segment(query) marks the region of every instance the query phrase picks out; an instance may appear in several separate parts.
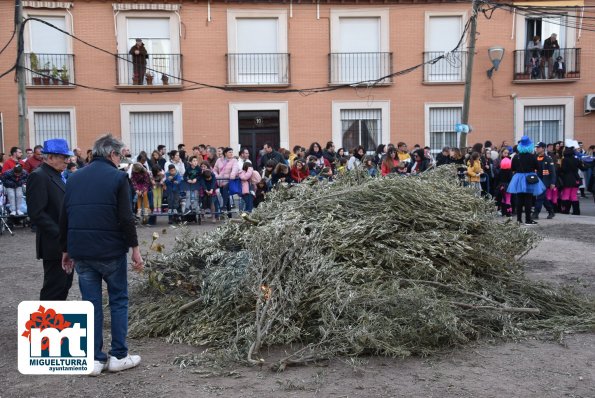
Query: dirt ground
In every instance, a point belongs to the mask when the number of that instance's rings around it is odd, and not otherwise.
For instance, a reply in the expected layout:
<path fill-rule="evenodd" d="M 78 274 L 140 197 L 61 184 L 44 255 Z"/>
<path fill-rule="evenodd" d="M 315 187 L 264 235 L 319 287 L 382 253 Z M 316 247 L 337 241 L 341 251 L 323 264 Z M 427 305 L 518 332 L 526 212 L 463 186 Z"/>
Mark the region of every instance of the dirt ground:
<path fill-rule="evenodd" d="M 196 368 L 181 369 L 172 363 L 177 356 L 201 352 L 200 348 L 166 343 L 161 339 L 129 340 L 130 352 L 142 354 L 142 364 L 137 368 L 117 374 L 104 374 L 96 378 L 81 376 L 24 376 L 17 371 L 17 307 L 20 301 L 37 299 L 42 279 L 42 266 L 34 257 L 34 234 L 27 229 L 16 228 L 14 236 L 0 235 L 0 299 L 4 304 L 0 309 L 0 363 L 0 397 L 121 397 L 167 396 L 232 397 L 558 397 L 595 397 L 595 333 L 566 336 L 561 343 L 527 340 L 515 342 L 484 341 L 428 358 L 391 359 L 385 358 L 338 359 L 316 366 L 291 368 L 280 374 L 271 372 L 267 367 L 255 368 L 236 366 L 225 376 L 206 376 L 206 369 Z M 590 198 L 580 201 L 586 216 L 570 216 L 558 215 L 552 220 L 541 220 L 535 228 L 545 239 L 524 258 L 528 274 L 533 278 L 560 284 L 570 284 L 595 296 L 595 206 Z M 144 248 L 149 246 L 151 233 L 168 230 L 161 240 L 170 248 L 178 230 L 169 228 L 162 219 L 157 227 L 138 229 Z M 76 278 L 69 298 L 77 300 L 80 296 Z M 206 233 L 212 226 L 192 226 L 191 231 Z M 131 280 L 139 278 L 131 273 Z"/>

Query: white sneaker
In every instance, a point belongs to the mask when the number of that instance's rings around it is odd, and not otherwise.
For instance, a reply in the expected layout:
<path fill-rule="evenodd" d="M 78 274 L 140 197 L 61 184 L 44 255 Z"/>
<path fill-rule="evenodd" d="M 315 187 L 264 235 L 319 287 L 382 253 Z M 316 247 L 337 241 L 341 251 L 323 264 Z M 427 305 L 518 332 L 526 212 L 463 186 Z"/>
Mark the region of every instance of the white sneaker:
<path fill-rule="evenodd" d="M 94 377 L 95 377 L 100 375 L 103 371 L 107 369 L 107 362 L 105 363 L 103 363 L 99 361 L 94 361 L 94 366 L 92 372 L 88 375 Z"/>
<path fill-rule="evenodd" d="M 16 216 L 17 215 L 16 211 L 11 211 L 10 214 L 12 216 Z"/>
<path fill-rule="evenodd" d="M 137 366 L 141 361 L 141 357 L 138 355 L 128 355 L 120 360 L 113 356 L 110 356 L 107 365 L 107 370 L 110 372 L 116 372 L 132 368 Z"/>
<path fill-rule="evenodd" d="M 23 212 L 19 211 L 17 211 L 17 215 L 19 216 L 23 216 L 25 214 Z"/>

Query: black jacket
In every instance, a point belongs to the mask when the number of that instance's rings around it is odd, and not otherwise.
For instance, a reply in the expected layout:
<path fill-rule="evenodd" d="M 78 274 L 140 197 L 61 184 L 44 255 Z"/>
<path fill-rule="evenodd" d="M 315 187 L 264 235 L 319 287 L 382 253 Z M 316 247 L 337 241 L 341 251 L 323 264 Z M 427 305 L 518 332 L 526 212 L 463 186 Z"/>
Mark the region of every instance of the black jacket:
<path fill-rule="evenodd" d="M 89 165 L 75 173 L 69 178 L 64 199 L 63 208 L 60 218 L 60 243 L 62 250 L 68 251 L 70 257 L 76 260 L 88 259 L 93 260 L 112 259 L 125 255 L 130 247 L 139 246 L 130 201 L 130 189 L 127 174 L 119 170 L 108 160 L 103 158 L 93 159 Z"/>
<path fill-rule="evenodd" d="M 580 177 L 577 171 L 582 168 L 579 160 L 573 154 L 567 155 L 565 153 L 562 163 L 560 173 L 561 184 L 563 188 L 574 188 L 579 186 L 578 182 L 579 182 Z"/>
<path fill-rule="evenodd" d="M 537 159 L 535 155 L 531 153 L 519 153 L 512 158 L 512 171 L 516 173 L 532 173 L 537 171 L 538 167 L 538 163 Z"/>
<path fill-rule="evenodd" d="M 30 174 L 27 183 L 27 193 L 26 198 L 28 214 L 32 223 L 36 225 L 36 254 L 38 259 L 51 260 L 60 260 L 62 257 L 62 252 L 59 245 L 59 219 L 65 192 L 65 184 L 62 179 L 60 172 L 48 165 L 44 163 Z"/>
<path fill-rule="evenodd" d="M 277 163 L 285 163 L 285 160 L 282 154 L 274 150 L 270 153 L 266 153 L 261 157 L 259 167 L 260 169 L 264 169 L 266 164 L 269 160 L 273 160 Z"/>
<path fill-rule="evenodd" d="M 544 41 L 543 50 L 544 57 L 549 58 L 553 56 L 555 50 L 560 48 L 557 40 L 552 41 L 551 37 Z"/>

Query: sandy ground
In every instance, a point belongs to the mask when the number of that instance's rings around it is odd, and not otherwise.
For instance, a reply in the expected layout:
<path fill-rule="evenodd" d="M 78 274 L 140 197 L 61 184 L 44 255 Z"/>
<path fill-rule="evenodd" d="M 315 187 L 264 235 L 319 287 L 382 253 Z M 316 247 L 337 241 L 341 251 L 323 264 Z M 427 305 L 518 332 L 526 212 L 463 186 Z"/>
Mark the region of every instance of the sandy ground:
<path fill-rule="evenodd" d="M 34 258 L 34 235 L 27 229 L 16 228 L 14 237 L 6 235 L 0 236 L 0 298 L 4 304 L 0 309 L 0 319 L 5 319 L 0 326 L 0 397 L 121 397 L 167 396 L 234 397 L 560 397 L 595 397 L 595 333 L 566 336 L 562 343 L 527 340 L 518 342 L 484 341 L 428 358 L 391 359 L 387 358 L 364 358 L 354 361 L 339 359 L 317 366 L 292 368 L 280 374 L 264 369 L 237 366 L 224 376 L 206 376 L 205 369 L 197 368 L 181 369 L 172 363 L 177 356 L 201 352 L 200 348 L 167 344 L 161 339 L 129 340 L 131 351 L 142 355 L 143 361 L 138 368 L 117 374 L 103 374 L 97 378 L 78 376 L 24 376 L 17 371 L 17 307 L 20 301 L 37 299 L 42 279 L 42 264 Z M 557 215 L 553 220 L 541 220 L 535 228 L 545 239 L 524 258 L 528 274 L 534 278 L 560 284 L 570 284 L 595 295 L 595 206 L 590 198 L 581 200 L 584 216 Z M 152 232 L 169 231 L 161 237 L 169 250 L 178 230 L 168 227 L 162 219 L 157 227 L 138 229 L 144 247 L 148 247 Z M 193 231 L 205 234 L 212 226 L 190 226 Z M 76 278 L 70 298 L 80 299 Z"/>

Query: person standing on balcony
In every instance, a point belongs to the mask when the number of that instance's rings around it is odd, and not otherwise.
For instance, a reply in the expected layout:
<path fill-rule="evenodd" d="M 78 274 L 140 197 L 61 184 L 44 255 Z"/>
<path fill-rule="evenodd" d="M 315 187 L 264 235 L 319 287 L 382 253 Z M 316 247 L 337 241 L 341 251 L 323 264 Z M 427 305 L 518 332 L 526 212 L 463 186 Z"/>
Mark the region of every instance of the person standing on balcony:
<path fill-rule="evenodd" d="M 144 80 L 148 55 L 147 51 L 141 39 L 137 38 L 134 46 L 130 49 L 129 53 L 132 57 L 133 71 L 133 84 L 142 85 L 144 84 Z"/>
<path fill-rule="evenodd" d="M 543 78 L 543 72 L 542 51 L 543 49 L 540 36 L 536 35 L 527 45 L 526 57 L 526 61 L 527 73 L 534 79 L 539 79 Z"/>
<path fill-rule="evenodd" d="M 553 76 L 554 53 L 561 48 L 557 40 L 557 33 L 552 33 L 550 37 L 544 41 L 543 49 L 543 53 L 545 60 L 547 64 L 547 78 L 552 80 Z"/>

